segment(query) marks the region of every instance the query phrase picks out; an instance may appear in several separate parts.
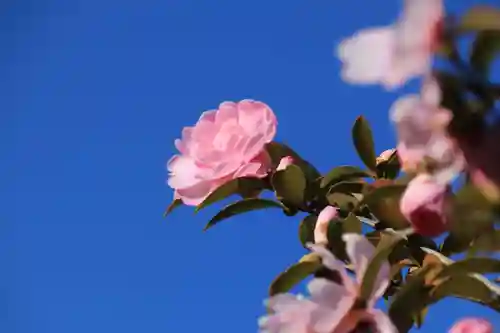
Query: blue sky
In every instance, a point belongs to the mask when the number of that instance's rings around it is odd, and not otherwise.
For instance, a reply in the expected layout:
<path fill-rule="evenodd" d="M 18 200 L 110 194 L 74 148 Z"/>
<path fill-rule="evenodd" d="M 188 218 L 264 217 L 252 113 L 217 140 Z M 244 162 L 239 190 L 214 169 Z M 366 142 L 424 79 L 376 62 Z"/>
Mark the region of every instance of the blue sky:
<path fill-rule="evenodd" d="M 222 100 L 258 99 L 270 104 L 279 119 L 278 140 L 285 141 L 324 172 L 338 164 L 360 164 L 350 142 L 350 129 L 356 116 L 363 113 L 373 125 L 378 152 L 394 146 L 394 133 L 388 122 L 387 110 L 398 94 L 385 92 L 380 88 L 348 86 L 339 79 L 339 62 L 333 55 L 334 44 L 359 28 L 389 23 L 398 14 L 400 0 L 371 1 L 295 0 L 281 1 L 259 0 L 104 0 L 5 0 L 0 3 L 0 147 L 4 158 L 0 166 L 0 265 L 0 332 L 14 333 L 146 332 L 150 333 L 201 332 L 255 333 L 270 280 L 304 253 L 296 237 L 299 217 L 288 218 L 275 211 L 257 212 L 229 220 L 203 234 L 202 227 L 221 206 L 208 208 L 195 216 L 190 208 L 177 209 L 166 221 L 161 214 L 173 195 L 166 185 L 165 163 L 174 152 L 173 140 L 179 136 L 182 127 L 194 123 L 202 111 L 216 107 Z M 442 332 L 461 316 L 475 313 L 500 323 L 496 312 L 456 300 L 440 303 L 429 312 L 424 332 Z M 460 1 L 451 8 L 457 12 L 476 1 Z M 412 83 L 404 91 L 415 91 L 418 87 Z"/>

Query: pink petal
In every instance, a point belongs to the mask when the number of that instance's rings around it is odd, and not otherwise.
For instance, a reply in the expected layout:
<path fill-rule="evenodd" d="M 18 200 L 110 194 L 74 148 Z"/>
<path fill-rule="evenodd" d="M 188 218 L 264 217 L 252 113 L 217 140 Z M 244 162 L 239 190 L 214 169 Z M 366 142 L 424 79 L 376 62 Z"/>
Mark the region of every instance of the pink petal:
<path fill-rule="evenodd" d="M 318 254 L 322 259 L 322 264 L 327 268 L 331 270 L 339 273 L 342 279 L 342 284 L 348 291 L 355 292 L 356 288 L 353 282 L 346 272 L 343 263 L 335 258 L 331 252 L 322 245 L 307 244 L 308 248 L 312 251 Z"/>
<path fill-rule="evenodd" d="M 398 333 L 397 329 L 393 324 L 389 317 L 383 312 L 379 310 L 373 309 L 370 312 L 371 316 L 372 314 L 372 319 L 374 323 L 377 328 L 377 331 L 383 333 Z"/>
<path fill-rule="evenodd" d="M 346 244 L 346 251 L 355 269 L 357 282 L 360 286 L 368 265 L 371 260 L 375 252 L 375 247 L 362 235 L 351 233 L 343 234 L 342 238 Z M 389 283 L 389 279 L 390 267 L 388 263 L 384 262 L 379 271 L 374 285 L 371 300 L 375 301 L 383 295 Z"/>
<path fill-rule="evenodd" d="M 175 189 L 187 188 L 192 186 L 196 184 L 200 180 L 195 176 L 198 172 L 198 168 L 195 162 L 192 158 L 180 155 L 175 155 L 167 162 L 167 168 L 170 173 L 168 181 L 169 186 Z"/>
<path fill-rule="evenodd" d="M 212 183 L 208 181 L 202 181 L 188 188 L 177 189 L 176 194 L 182 201 L 186 205 L 192 206 L 196 206 L 200 204 L 213 190 L 216 186 Z"/>
<path fill-rule="evenodd" d="M 249 163 L 242 166 L 237 170 L 234 176 L 234 178 L 247 177 L 260 177 L 260 172 L 262 167 L 261 163 L 257 163 L 256 162 L 252 163 Z"/>
<path fill-rule="evenodd" d="M 294 163 L 294 161 L 293 157 L 290 156 L 286 156 L 281 159 L 276 169 L 276 171 L 279 171 L 284 170 L 290 165 Z"/>
<path fill-rule="evenodd" d="M 238 120 L 238 113 L 237 104 L 233 102 L 227 101 L 220 104 L 216 114 L 216 122 L 219 124 L 227 123 L 228 122 L 232 122 L 236 123 Z"/>
<path fill-rule="evenodd" d="M 268 300 L 268 306 L 276 312 L 269 316 L 264 317 L 259 320 L 260 333 L 310 333 L 310 315 L 316 305 L 308 300 L 298 298 L 298 297 L 290 295 L 277 295 Z"/>
<path fill-rule="evenodd" d="M 346 82 L 357 84 L 368 84 L 379 83 L 390 69 L 390 65 L 392 60 L 392 51 L 394 46 L 395 30 L 391 27 L 386 27 L 382 28 L 374 28 L 362 30 L 350 38 L 341 42 L 338 48 L 338 56 L 343 63 L 341 75 Z"/>
<path fill-rule="evenodd" d="M 432 106 L 439 107 L 442 98 L 442 94 L 441 89 L 438 82 L 435 77 L 429 75 L 424 81 L 422 85 L 421 92 L 421 97 L 423 102 L 427 104 Z"/>
<path fill-rule="evenodd" d="M 493 327 L 491 323 L 483 319 L 479 318 L 464 318 L 459 321 L 453 325 L 449 332 L 450 333 L 493 333 Z"/>
<path fill-rule="evenodd" d="M 320 213 L 317 220 L 314 231 L 314 239 L 316 244 L 321 244 L 319 243 L 327 244 L 328 242 L 327 234 L 328 230 L 328 226 L 331 221 L 338 216 L 338 208 L 331 206 L 326 206 Z"/>
<path fill-rule="evenodd" d="M 210 110 L 202 113 L 196 125 L 196 127 L 199 123 L 204 122 L 209 122 L 213 123 L 217 120 L 216 119 L 217 110 Z"/>

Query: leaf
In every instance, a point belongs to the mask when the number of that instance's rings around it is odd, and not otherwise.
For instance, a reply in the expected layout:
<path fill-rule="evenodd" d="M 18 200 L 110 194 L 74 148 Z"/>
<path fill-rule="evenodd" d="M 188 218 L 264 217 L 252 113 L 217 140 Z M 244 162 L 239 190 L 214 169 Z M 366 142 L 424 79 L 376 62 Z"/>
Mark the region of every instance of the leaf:
<path fill-rule="evenodd" d="M 336 192 L 348 194 L 355 193 L 363 193 L 367 185 L 366 182 L 360 181 L 342 181 L 335 184 L 330 188 L 329 193 L 333 193 Z"/>
<path fill-rule="evenodd" d="M 305 201 L 305 193 L 307 185 L 307 181 L 301 169 L 295 165 L 289 165 L 286 169 L 275 172 L 272 177 L 272 184 L 278 197 L 291 204 L 296 207 L 302 207 Z"/>
<path fill-rule="evenodd" d="M 358 204 L 359 206 L 359 202 L 354 196 L 346 194 L 340 193 L 333 193 L 327 195 L 327 200 L 330 205 L 335 206 L 342 210 L 347 211 L 352 211 Z"/>
<path fill-rule="evenodd" d="M 411 328 L 415 320 L 415 315 L 419 313 L 426 307 L 430 299 L 429 292 L 430 288 L 425 285 L 425 280 L 424 278 L 427 273 L 428 268 L 423 268 L 418 270 L 408 278 L 406 282 L 401 288 L 393 297 L 389 306 L 388 314 L 392 322 L 397 328 L 399 333 L 407 333 Z"/>
<path fill-rule="evenodd" d="M 352 233 L 361 234 L 362 232 L 362 223 L 353 213 L 349 213 L 349 215 L 341 222 L 342 224 L 344 234 L 345 233 Z"/>
<path fill-rule="evenodd" d="M 291 148 L 283 143 L 279 143 L 275 141 L 266 144 L 266 150 L 271 158 L 272 163 L 274 168 L 276 168 L 283 157 L 290 156 L 294 159 L 294 164 L 300 167 L 304 173 L 307 179 L 312 180 L 319 178 L 321 174 L 312 164 L 305 160 L 296 152 Z"/>
<path fill-rule="evenodd" d="M 491 232 L 488 232 L 481 235 L 476 239 L 474 241 L 470 250 L 470 253 L 483 252 L 493 252 L 500 251 L 500 230 L 491 230 Z"/>
<path fill-rule="evenodd" d="M 250 177 L 245 177 L 241 178 L 237 178 L 227 182 L 220 186 L 211 193 L 209 195 L 206 199 L 195 208 L 195 213 L 206 207 L 214 203 L 222 200 L 227 198 L 232 195 L 240 193 L 242 189 L 251 187 L 258 188 L 258 187 L 263 188 L 264 186 L 262 180 L 258 178 Z"/>
<path fill-rule="evenodd" d="M 471 273 L 485 274 L 490 273 L 500 273 L 500 260 L 492 258 L 480 257 L 471 258 L 459 261 L 457 261 L 446 267 L 438 274 L 437 278 L 453 277 L 457 275 L 463 275 Z"/>
<path fill-rule="evenodd" d="M 397 178 L 400 172 L 401 167 L 397 152 L 398 151 L 394 151 L 393 153 L 387 161 L 382 162 L 377 165 L 377 175 L 380 177 L 389 179 L 393 179 Z"/>
<path fill-rule="evenodd" d="M 422 327 L 424 320 L 424 319 L 428 312 L 429 308 L 427 307 L 426 307 L 418 313 L 414 315 L 414 320 L 413 318 L 416 327 L 420 329 Z"/>
<path fill-rule="evenodd" d="M 371 297 L 376 280 L 379 272 L 382 266 L 387 260 L 392 251 L 397 244 L 403 240 L 403 238 L 397 235 L 393 234 L 383 234 L 381 239 L 377 247 L 373 256 L 368 264 L 365 274 L 364 274 L 360 289 L 360 297 L 364 300 L 368 301 Z"/>
<path fill-rule="evenodd" d="M 309 243 L 314 243 L 314 231 L 317 220 L 317 216 L 313 214 L 307 216 L 300 222 L 299 227 L 299 238 L 303 247 L 307 249 L 306 244 Z"/>
<path fill-rule="evenodd" d="M 376 170 L 376 158 L 373 137 L 371 129 L 369 123 L 363 116 L 359 116 L 356 120 L 352 129 L 352 134 L 353 142 L 359 156 L 363 162 L 368 168 L 372 170 Z"/>
<path fill-rule="evenodd" d="M 167 217 L 174 209 L 183 205 L 183 203 L 181 199 L 174 199 L 169 206 L 168 206 L 163 214 L 163 217 Z"/>
<path fill-rule="evenodd" d="M 269 290 L 269 295 L 272 296 L 277 295 L 275 294 L 285 293 L 291 290 L 295 286 L 301 282 L 316 271 L 321 267 L 321 258 L 315 253 L 311 253 L 306 255 L 298 262 L 294 264 L 288 268 L 277 277 L 271 284 Z"/>
<path fill-rule="evenodd" d="M 476 38 L 473 44 L 470 59 L 471 66 L 482 75 L 487 78 L 491 63 L 492 63 L 495 57 L 500 51 L 500 28 L 495 31 L 482 31 L 478 33 Z M 500 14 L 499 17 L 500 20 Z"/>
<path fill-rule="evenodd" d="M 274 201 L 266 199 L 256 198 L 249 198 L 251 199 L 246 199 L 236 202 L 225 207 L 208 222 L 203 231 L 205 231 L 219 222 L 223 220 L 239 214 L 255 210 L 269 208 L 279 208 L 284 209 L 284 207 L 281 203 Z"/>
<path fill-rule="evenodd" d="M 478 5 L 473 7 L 467 12 L 463 16 L 459 25 L 460 30 L 464 32 L 473 31 L 496 30 L 500 30 L 500 10 L 496 7 L 485 5 Z"/>
<path fill-rule="evenodd" d="M 359 178 L 374 177 L 373 173 L 354 166 L 340 166 L 334 168 L 327 173 L 322 179 L 320 185 L 322 189 L 334 183 L 344 180 Z"/>
<path fill-rule="evenodd" d="M 392 184 L 373 189 L 364 195 L 363 199 L 360 204 L 360 206 L 367 205 L 372 213 L 379 219 L 382 226 L 395 229 L 396 230 L 404 229 L 409 227 L 409 223 L 400 211 L 399 206 L 400 199 L 406 188 L 406 185 Z"/>

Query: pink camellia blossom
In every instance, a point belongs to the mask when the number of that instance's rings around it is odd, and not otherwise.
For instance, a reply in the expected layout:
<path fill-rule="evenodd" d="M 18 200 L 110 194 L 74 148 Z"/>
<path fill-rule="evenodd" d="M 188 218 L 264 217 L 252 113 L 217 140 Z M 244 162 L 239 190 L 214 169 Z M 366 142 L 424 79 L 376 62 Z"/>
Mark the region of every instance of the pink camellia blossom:
<path fill-rule="evenodd" d="M 449 332 L 450 333 L 493 333 L 493 327 L 491 323 L 483 319 L 479 318 L 464 318 L 459 321 L 453 325 Z"/>
<path fill-rule="evenodd" d="M 447 127 L 452 118 L 452 112 L 440 107 L 441 91 L 437 82 L 434 78 L 430 77 L 424 81 L 420 95 L 407 95 L 397 100 L 390 109 L 390 117 L 396 126 L 398 137 L 397 151 L 403 170 L 407 172 L 416 172 L 425 161 L 432 160 L 432 174 L 440 184 L 449 184 L 465 167 L 465 162 L 462 152 L 456 143 L 447 133 Z"/>
<path fill-rule="evenodd" d="M 279 171 L 284 170 L 290 165 L 294 163 L 294 161 L 293 157 L 290 156 L 286 156 L 281 159 L 276 169 L 276 171 Z"/>
<path fill-rule="evenodd" d="M 175 140 L 175 145 L 181 154 L 173 156 L 169 161 L 167 165 L 169 173 L 168 185 L 175 190 L 175 197 L 181 199 L 185 205 L 198 205 L 215 189 L 229 180 L 246 176 L 265 177 L 271 165 L 270 159 L 264 148 L 266 144 L 272 141 L 276 133 L 277 120 L 271 108 L 260 101 L 243 100 L 237 103 L 231 102 L 222 102 L 218 109 L 204 112 L 194 127 L 185 127 L 182 132 L 182 139 Z"/>
<path fill-rule="evenodd" d="M 267 302 L 268 307 L 275 312 L 260 320 L 260 333 L 349 333 L 361 325 L 367 325 L 379 333 L 397 333 L 397 330 L 384 312 L 374 308 L 375 303 L 384 293 L 389 283 L 390 266 L 386 261 L 383 265 L 376 278 L 373 291 L 370 298 L 367 302 L 359 302 L 359 292 L 361 283 L 369 262 L 374 254 L 375 248 L 364 236 L 356 234 L 344 234 L 343 239 L 346 243 L 346 250 L 355 269 L 356 275 L 356 280 L 350 278 L 344 268 L 344 263 L 338 260 L 324 247 L 320 245 L 309 245 L 312 251 L 321 256 L 323 264 L 326 268 L 339 273 L 341 280 L 341 284 L 322 278 L 315 278 L 308 284 L 309 298 L 299 297 L 288 294 L 282 294 L 271 297 Z"/>
<path fill-rule="evenodd" d="M 392 148 L 394 149 L 388 149 L 382 152 L 376 159 L 376 164 L 377 164 L 388 161 L 393 154 L 396 150 L 396 149 Z"/>
<path fill-rule="evenodd" d="M 345 81 L 357 84 L 383 84 L 386 88 L 391 89 L 401 85 L 411 78 L 429 73 L 433 54 L 440 42 L 442 23 L 444 15 L 444 10 L 442 0 L 404 0 L 404 11 L 395 24 L 389 26 L 363 29 L 352 37 L 341 42 L 338 49 L 338 56 L 343 63 L 342 76 Z"/>
<path fill-rule="evenodd" d="M 317 220 L 314 231 L 314 240 L 316 244 L 327 244 L 328 242 L 327 234 L 328 228 L 329 223 L 338 216 L 338 208 L 331 206 L 326 206 L 320 213 Z"/>
<path fill-rule="evenodd" d="M 451 194 L 451 190 L 449 186 L 436 183 L 432 177 L 426 174 L 420 174 L 411 180 L 401 198 L 400 203 L 400 208 L 401 212 L 414 228 L 415 232 L 424 236 L 433 237 L 439 236 L 446 231 L 449 223 L 446 213 L 448 201 Z"/>

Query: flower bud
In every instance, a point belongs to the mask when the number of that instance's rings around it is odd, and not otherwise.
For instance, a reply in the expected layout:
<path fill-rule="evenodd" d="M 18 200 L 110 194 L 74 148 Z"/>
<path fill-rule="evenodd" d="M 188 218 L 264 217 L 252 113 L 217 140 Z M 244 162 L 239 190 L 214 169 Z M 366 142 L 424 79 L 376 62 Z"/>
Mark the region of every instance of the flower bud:
<path fill-rule="evenodd" d="M 389 159 L 393 154 L 396 150 L 396 149 L 392 148 L 394 149 L 389 149 L 382 152 L 376 159 L 376 163 L 377 165 L 384 162 L 388 161 Z"/>
<path fill-rule="evenodd" d="M 449 333 L 493 333 L 493 327 L 491 323 L 483 319 L 479 318 L 465 318 L 455 323 L 449 331 Z"/>
<path fill-rule="evenodd" d="M 449 221 L 445 213 L 448 199 L 451 194 L 449 186 L 436 183 L 433 178 L 426 174 L 420 174 L 409 183 L 400 201 L 400 209 L 405 218 L 410 222 L 416 233 L 429 237 L 436 237 L 447 231 Z"/>
<path fill-rule="evenodd" d="M 281 159 L 278 166 L 277 167 L 276 171 L 278 171 L 285 170 L 289 165 L 293 164 L 294 160 L 291 156 L 286 156 Z"/>
<path fill-rule="evenodd" d="M 326 206 L 320 213 L 317 220 L 314 231 L 314 240 L 316 244 L 327 244 L 328 242 L 327 234 L 329 222 L 334 219 L 338 216 L 338 211 L 336 207 L 330 206 Z"/>

